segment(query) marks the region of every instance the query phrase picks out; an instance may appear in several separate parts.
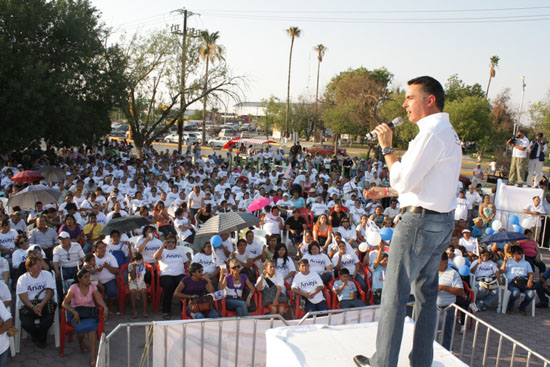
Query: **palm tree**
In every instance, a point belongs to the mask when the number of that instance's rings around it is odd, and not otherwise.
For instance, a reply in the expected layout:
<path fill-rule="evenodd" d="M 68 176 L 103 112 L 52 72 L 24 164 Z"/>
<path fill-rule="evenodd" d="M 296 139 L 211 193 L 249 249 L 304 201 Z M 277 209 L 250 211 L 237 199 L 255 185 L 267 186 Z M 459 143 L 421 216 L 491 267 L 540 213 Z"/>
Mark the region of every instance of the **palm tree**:
<path fill-rule="evenodd" d="M 291 37 L 291 41 L 289 59 L 288 77 L 287 92 L 286 115 L 286 136 L 289 137 L 290 132 L 289 125 L 289 121 L 290 91 L 291 68 L 292 52 L 295 38 L 301 37 L 301 30 L 297 27 L 291 27 L 288 29 L 286 29 L 287 34 Z"/>
<path fill-rule="evenodd" d="M 494 78 L 496 74 L 495 68 L 499 66 L 498 65 L 500 59 L 499 57 L 495 55 L 490 58 L 490 74 L 486 91 L 486 95 L 488 98 L 488 93 L 490 86 L 492 78 Z"/>
<path fill-rule="evenodd" d="M 318 65 L 316 85 L 316 90 L 315 109 L 314 124 L 313 128 L 314 140 L 317 141 L 318 139 L 317 129 L 318 117 L 318 98 L 319 84 L 320 66 L 327 48 L 322 44 L 318 44 L 314 49 L 317 53 Z"/>
<path fill-rule="evenodd" d="M 205 31 L 201 31 L 199 37 L 202 44 L 199 49 L 199 54 L 201 59 L 206 62 L 204 83 L 203 112 L 202 135 L 202 145 L 206 145 L 206 125 L 205 127 L 206 117 L 207 93 L 208 89 L 208 82 L 209 64 L 213 63 L 217 60 L 223 60 L 223 47 L 216 44 L 216 42 L 220 36 L 218 31 L 210 33 L 206 30 Z"/>

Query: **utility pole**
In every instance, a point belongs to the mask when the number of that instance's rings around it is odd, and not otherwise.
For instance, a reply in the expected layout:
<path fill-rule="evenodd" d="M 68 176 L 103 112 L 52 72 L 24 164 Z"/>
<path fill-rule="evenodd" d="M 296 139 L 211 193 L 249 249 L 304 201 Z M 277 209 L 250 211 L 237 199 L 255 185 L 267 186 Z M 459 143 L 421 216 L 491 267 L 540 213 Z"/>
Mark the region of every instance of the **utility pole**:
<path fill-rule="evenodd" d="M 525 90 L 526 85 L 525 82 L 525 76 L 523 76 L 521 77 L 522 85 L 522 94 L 521 99 L 518 116 L 517 121 L 517 122 L 514 127 L 514 136 L 516 136 L 521 120 L 523 105 Z"/>
<path fill-rule="evenodd" d="M 178 119 L 177 129 L 178 137 L 178 154 L 182 154 L 183 126 L 184 119 L 185 93 L 185 77 L 187 49 L 187 17 L 195 14 L 191 12 L 190 13 L 187 9 L 183 8 L 172 11 L 183 15 L 183 30 L 181 33 L 179 30 L 179 25 L 172 25 L 171 29 L 173 34 L 182 35 L 182 49 L 181 66 L 180 99 L 180 115 Z"/>

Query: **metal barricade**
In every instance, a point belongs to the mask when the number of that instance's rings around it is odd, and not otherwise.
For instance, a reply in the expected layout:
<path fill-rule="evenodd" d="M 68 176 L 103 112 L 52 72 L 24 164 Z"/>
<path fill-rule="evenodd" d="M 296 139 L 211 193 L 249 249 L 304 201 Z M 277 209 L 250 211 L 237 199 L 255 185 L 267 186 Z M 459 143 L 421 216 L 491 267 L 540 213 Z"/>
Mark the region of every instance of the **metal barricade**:
<path fill-rule="evenodd" d="M 435 340 L 442 345 L 446 327 L 450 327 L 445 323 L 448 311 L 454 313 L 454 319 L 452 323 L 450 347 L 450 351 L 461 360 L 470 366 L 523 366 L 527 367 L 534 366 L 550 367 L 550 360 L 492 326 L 459 306 L 453 304 L 446 309 L 438 314 L 437 321 L 436 336 Z M 464 314 L 464 328 L 461 336 L 457 330 L 459 325 L 458 321 L 460 313 Z M 494 338 L 498 338 L 498 343 L 494 343 Z M 443 320 L 440 319 L 443 314 Z"/>

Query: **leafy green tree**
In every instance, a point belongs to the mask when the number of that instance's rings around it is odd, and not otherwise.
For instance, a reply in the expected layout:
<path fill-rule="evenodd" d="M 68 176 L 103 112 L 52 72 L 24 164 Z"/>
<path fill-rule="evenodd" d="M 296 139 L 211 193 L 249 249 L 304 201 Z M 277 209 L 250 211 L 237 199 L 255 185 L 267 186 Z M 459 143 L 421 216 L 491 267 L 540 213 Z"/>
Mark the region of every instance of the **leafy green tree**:
<path fill-rule="evenodd" d="M 300 37 L 302 31 L 297 27 L 293 26 L 286 30 L 286 32 L 291 39 L 291 42 L 289 56 L 288 79 L 287 86 L 287 90 L 286 113 L 286 136 L 289 137 L 290 135 L 289 125 L 290 103 L 290 89 L 291 71 L 291 67 L 293 47 L 295 39 Z"/>
<path fill-rule="evenodd" d="M 124 93 L 125 83 L 122 77 L 125 66 L 125 60 L 117 46 L 105 47 L 107 32 L 99 20 L 99 13 L 86 0 L 62 1 L 28 0 L 24 1 L 7 0 L 0 2 L 0 122 L 2 133 L 0 137 L 0 150 L 4 152 L 25 147 L 43 140 L 50 146 L 72 146 L 96 142 L 110 131 L 109 111 L 117 105 Z"/>
<path fill-rule="evenodd" d="M 489 78 L 485 95 L 488 97 L 488 93 L 490 86 L 492 78 L 494 78 L 496 75 L 496 67 L 498 67 L 498 62 L 499 64 L 500 59 L 499 57 L 495 55 L 490 58 L 490 74 Z"/>
<path fill-rule="evenodd" d="M 537 102 L 530 106 L 529 110 L 531 118 L 534 124 L 536 130 L 542 132 L 547 140 L 550 135 L 550 90 L 543 100 Z"/>
<path fill-rule="evenodd" d="M 459 78 L 457 74 L 454 74 L 449 77 L 445 86 L 445 102 L 451 102 L 464 97 L 469 96 L 474 96 L 482 98 L 486 97 L 485 93 L 479 83 L 475 83 L 474 85 L 467 85 Z"/>
<path fill-rule="evenodd" d="M 262 106 L 266 108 L 265 111 L 265 116 L 260 117 L 260 122 L 263 131 L 267 139 L 269 139 L 269 132 L 272 131 L 273 127 L 276 126 L 282 131 L 284 125 L 285 119 L 285 108 L 282 102 L 277 98 L 272 96 L 267 100 L 262 100 Z"/>
<path fill-rule="evenodd" d="M 510 136 L 513 134 L 513 129 L 516 115 L 511 104 L 511 98 L 510 89 L 505 89 L 502 93 L 498 94 L 496 98 L 492 102 L 492 111 L 493 119 L 492 121 L 494 129 L 499 132 L 505 132 L 505 135 Z"/>
<path fill-rule="evenodd" d="M 155 139 L 163 134 L 176 123 L 180 115 L 180 109 L 183 115 L 189 106 L 202 100 L 206 95 L 217 100 L 223 95 L 235 99 L 239 98 L 242 77 L 231 75 L 223 61 L 208 69 L 208 84 L 206 90 L 204 75 L 201 71 L 199 54 L 201 42 L 198 38 L 191 38 L 187 44 L 185 96 L 183 106 L 180 105 L 181 49 L 181 41 L 167 29 L 142 35 L 135 34 L 129 42 L 123 42 L 129 44 L 125 51 L 129 64 L 124 75 L 128 84 L 127 93 L 123 110 L 127 118 L 138 157 L 142 156 L 143 148 L 150 145 Z M 157 106 L 161 104 L 165 107 L 159 111 Z"/>
<path fill-rule="evenodd" d="M 460 139 L 465 142 L 478 142 L 484 138 L 492 135 L 494 131 L 491 120 L 491 107 L 486 98 L 482 98 L 473 96 L 467 96 L 458 100 L 454 100 L 446 104 L 445 111 L 449 113 L 450 120 Z"/>

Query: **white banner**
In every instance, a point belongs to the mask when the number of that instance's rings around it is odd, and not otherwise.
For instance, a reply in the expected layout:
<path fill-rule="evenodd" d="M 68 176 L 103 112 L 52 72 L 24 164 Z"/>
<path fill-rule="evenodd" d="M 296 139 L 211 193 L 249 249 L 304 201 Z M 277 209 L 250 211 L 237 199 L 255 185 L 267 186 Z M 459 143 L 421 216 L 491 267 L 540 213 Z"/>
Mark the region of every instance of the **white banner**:
<path fill-rule="evenodd" d="M 298 325 L 301 320 L 290 320 L 285 323 L 279 320 L 260 319 L 256 318 L 222 319 L 196 321 L 192 320 L 154 322 L 153 353 L 153 367 L 176 366 L 246 366 L 261 367 L 266 366 L 266 339 L 265 334 L 268 329 L 290 325 Z M 301 325 L 318 324 L 325 324 L 338 325 L 377 321 L 379 316 L 379 307 L 359 310 L 347 310 L 327 316 L 306 319 Z"/>
<path fill-rule="evenodd" d="M 512 232 L 512 226 L 509 222 L 509 216 L 516 215 L 520 218 L 520 225 L 524 218 L 532 219 L 530 214 L 523 214 L 523 210 L 533 203 L 533 196 L 539 196 L 542 200 L 544 192 L 542 189 L 538 188 L 517 187 L 504 184 L 500 178 L 497 182 L 497 191 L 496 191 L 494 204 L 497 210 L 495 217 L 498 220 L 502 222 L 504 228 Z M 533 222 L 531 226 L 536 225 Z"/>

